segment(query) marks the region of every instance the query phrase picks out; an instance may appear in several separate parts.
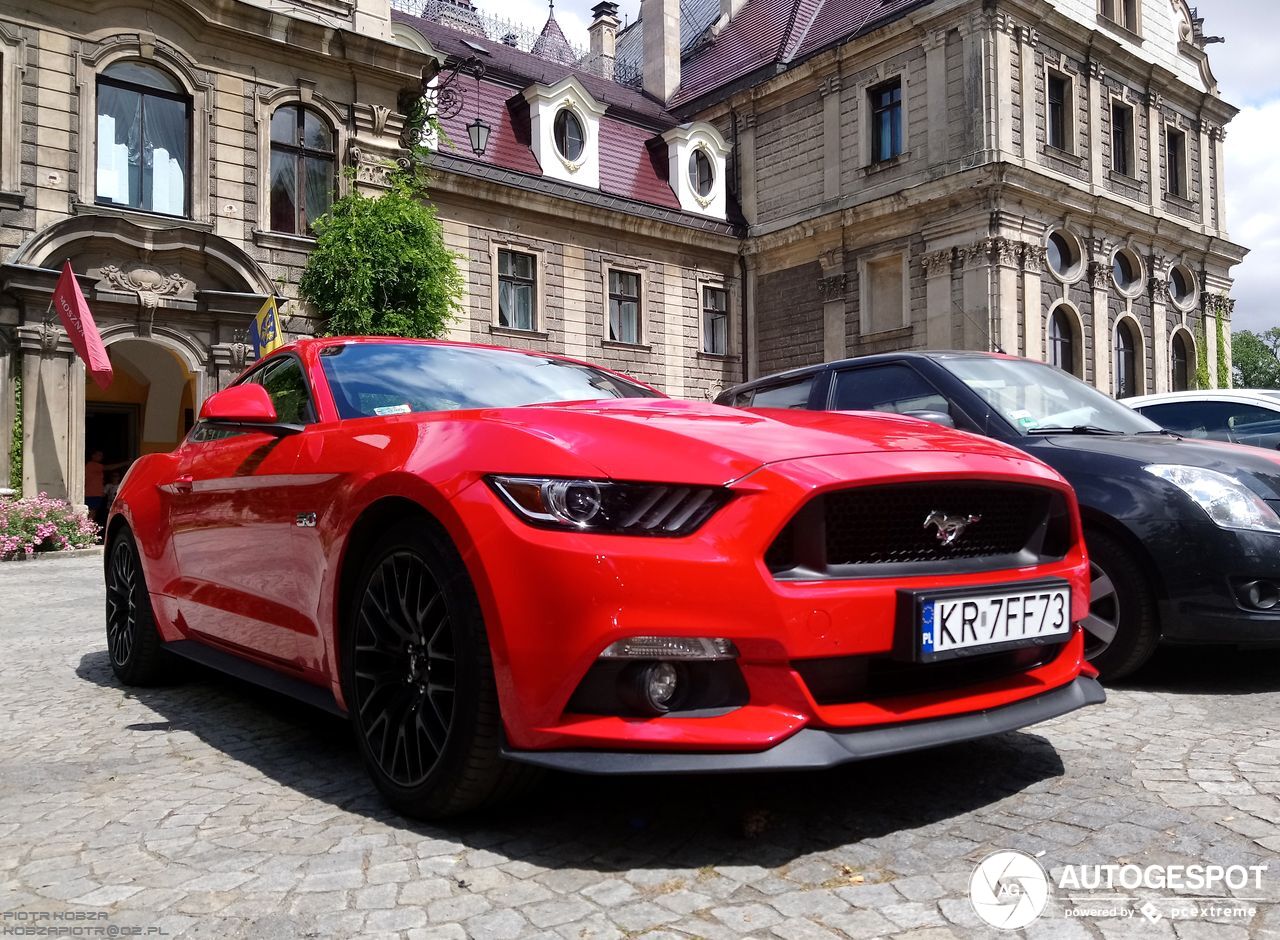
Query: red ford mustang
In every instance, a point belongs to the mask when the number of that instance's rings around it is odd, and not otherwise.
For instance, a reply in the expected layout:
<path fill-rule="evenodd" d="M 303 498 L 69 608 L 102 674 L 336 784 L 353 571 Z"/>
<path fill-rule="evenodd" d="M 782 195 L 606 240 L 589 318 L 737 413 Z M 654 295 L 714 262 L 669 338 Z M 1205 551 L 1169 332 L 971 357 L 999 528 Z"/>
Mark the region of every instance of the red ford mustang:
<path fill-rule="evenodd" d="M 1007 731 L 1103 700 L 1083 657 L 1079 622 L 1088 611 L 1087 567 L 1073 492 L 1052 470 L 1007 446 L 907 418 L 790 411 L 751 412 L 668 399 L 624 376 L 555 356 L 457 344 L 368 338 L 303 340 L 270 356 L 204 403 L 198 424 L 175 453 L 144 456 L 129 470 L 108 522 L 106 565 L 108 654 L 123 683 L 163 681 L 171 654 L 184 655 L 351 716 L 369 773 L 394 806 L 412 815 L 441 816 L 466 810 L 508 793 L 530 764 L 599 774 L 813 768 Z"/>

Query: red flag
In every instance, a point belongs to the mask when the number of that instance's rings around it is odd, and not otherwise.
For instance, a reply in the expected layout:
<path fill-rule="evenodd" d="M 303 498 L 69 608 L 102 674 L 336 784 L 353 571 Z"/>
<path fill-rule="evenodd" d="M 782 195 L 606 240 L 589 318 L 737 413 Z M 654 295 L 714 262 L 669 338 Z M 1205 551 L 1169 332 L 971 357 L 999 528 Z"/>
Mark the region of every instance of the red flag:
<path fill-rule="evenodd" d="M 99 386 L 105 389 L 111 384 L 113 377 L 112 365 L 84 296 L 74 275 L 69 260 L 64 265 L 51 301 L 77 353 L 85 363 L 88 372 Z"/>

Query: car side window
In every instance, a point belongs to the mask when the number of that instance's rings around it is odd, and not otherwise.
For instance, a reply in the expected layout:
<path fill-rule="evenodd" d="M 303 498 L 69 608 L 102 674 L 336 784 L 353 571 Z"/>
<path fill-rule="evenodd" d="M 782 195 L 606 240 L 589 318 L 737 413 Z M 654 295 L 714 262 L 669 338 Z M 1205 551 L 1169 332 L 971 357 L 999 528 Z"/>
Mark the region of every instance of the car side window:
<path fill-rule="evenodd" d="M 1192 438 L 1225 440 L 1229 437 L 1228 424 L 1230 409 L 1227 403 L 1190 401 L 1151 405 L 1139 409 L 1144 416 L 1166 428 Z"/>
<path fill-rule="evenodd" d="M 746 406 L 759 408 L 807 409 L 812 388 L 816 378 L 814 374 L 788 383 L 755 389 L 750 400 L 742 404 Z"/>
<path fill-rule="evenodd" d="M 916 412 L 935 412 L 951 416 L 950 403 L 926 380 L 907 364 L 895 363 L 839 371 L 835 373 L 832 410 L 878 411 L 905 414 Z"/>
<path fill-rule="evenodd" d="M 275 363 L 271 364 L 249 379 L 258 382 L 266 389 L 276 411 L 278 422 L 288 424 L 310 424 L 316 420 L 307 386 L 299 361 L 291 357 L 286 357 Z"/>
<path fill-rule="evenodd" d="M 1227 425 L 1234 431 L 1240 431 L 1247 432 L 1251 426 L 1267 423 L 1280 421 L 1280 412 L 1248 404 L 1236 404 L 1232 403 Z"/>

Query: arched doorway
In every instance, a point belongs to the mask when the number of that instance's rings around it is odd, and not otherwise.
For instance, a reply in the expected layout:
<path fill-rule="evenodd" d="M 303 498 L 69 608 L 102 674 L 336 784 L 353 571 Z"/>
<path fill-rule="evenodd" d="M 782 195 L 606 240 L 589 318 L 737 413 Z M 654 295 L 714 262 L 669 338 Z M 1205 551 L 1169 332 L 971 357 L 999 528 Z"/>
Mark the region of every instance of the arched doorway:
<path fill-rule="evenodd" d="M 171 451 L 179 443 L 194 421 L 197 393 L 197 378 L 178 355 L 161 343 L 152 340 L 132 337 L 115 340 L 106 347 L 115 373 L 111 385 L 104 390 L 91 382 L 85 383 L 84 430 L 86 463 L 97 452 L 101 452 L 107 479 L 143 454 Z M 87 491 L 95 485 L 86 478 L 87 497 L 98 495 Z"/>
<path fill-rule="evenodd" d="M 1079 333 L 1076 316 L 1071 308 L 1064 303 L 1059 303 L 1053 310 L 1049 318 L 1047 342 L 1048 363 L 1080 377 Z"/>

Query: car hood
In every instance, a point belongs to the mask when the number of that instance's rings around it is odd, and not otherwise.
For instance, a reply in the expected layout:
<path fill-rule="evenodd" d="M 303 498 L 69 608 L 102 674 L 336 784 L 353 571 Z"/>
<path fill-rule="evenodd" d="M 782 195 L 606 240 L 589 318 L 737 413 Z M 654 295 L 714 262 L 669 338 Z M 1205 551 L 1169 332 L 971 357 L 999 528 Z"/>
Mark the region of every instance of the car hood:
<path fill-rule="evenodd" d="M 1064 435 L 1043 436 L 1037 445 L 1032 445 L 1033 437 L 1028 438 L 1030 451 L 1064 472 L 1070 480 L 1071 475 L 1052 454 L 1052 450 L 1065 451 L 1110 463 L 1113 468 L 1119 463 L 1131 464 L 1134 471 L 1151 464 L 1176 464 L 1210 469 L 1253 483 L 1253 488 L 1267 499 L 1280 499 L 1280 454 L 1258 448 L 1215 441 L 1196 440 L 1165 435 Z"/>
<path fill-rule="evenodd" d="M 1020 455 L 1013 449 L 989 439 L 944 428 L 918 419 L 876 414 L 816 412 L 797 410 L 745 410 L 698 402 L 663 399 L 622 399 L 605 401 L 536 405 L 482 412 L 477 418 L 514 427 L 546 442 L 553 443 L 618 479 L 668 479 L 681 482 L 726 483 L 740 478 L 766 464 L 809 457 L 889 451 L 940 451 L 961 454 L 980 453 L 1004 457 Z"/>

